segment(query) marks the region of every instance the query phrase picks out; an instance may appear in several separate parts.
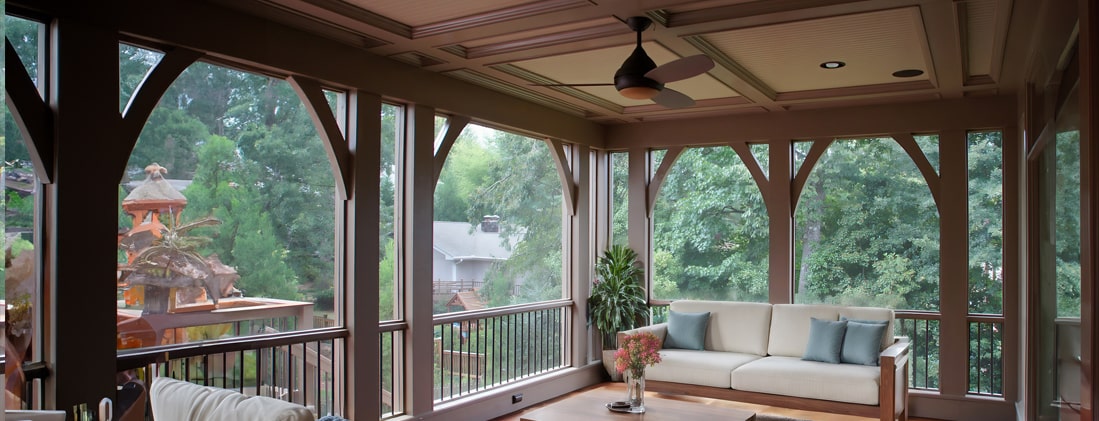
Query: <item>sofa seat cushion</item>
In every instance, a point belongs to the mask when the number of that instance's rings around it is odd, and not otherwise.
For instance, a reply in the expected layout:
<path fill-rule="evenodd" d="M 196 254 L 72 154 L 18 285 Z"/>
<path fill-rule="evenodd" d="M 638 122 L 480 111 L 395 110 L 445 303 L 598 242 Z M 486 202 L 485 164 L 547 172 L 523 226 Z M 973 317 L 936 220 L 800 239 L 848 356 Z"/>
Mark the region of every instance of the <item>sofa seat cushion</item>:
<path fill-rule="evenodd" d="M 742 365 L 731 373 L 731 387 L 737 390 L 870 405 L 879 405 L 880 367 L 849 364 L 832 364 L 805 360 L 795 357 L 770 356 Z"/>
<path fill-rule="evenodd" d="M 730 372 L 736 368 L 760 358 L 758 355 L 740 353 L 673 349 L 665 349 L 660 351 L 662 362 L 646 368 L 646 379 L 726 388 L 730 387 Z"/>
<path fill-rule="evenodd" d="M 300 405 L 273 398 L 258 396 L 247 396 L 236 391 L 199 385 L 166 377 L 158 377 L 153 379 L 150 391 L 150 401 L 154 419 L 158 421 L 187 421 L 194 420 L 217 421 L 258 420 L 285 421 L 311 421 L 315 419 L 311 411 Z"/>

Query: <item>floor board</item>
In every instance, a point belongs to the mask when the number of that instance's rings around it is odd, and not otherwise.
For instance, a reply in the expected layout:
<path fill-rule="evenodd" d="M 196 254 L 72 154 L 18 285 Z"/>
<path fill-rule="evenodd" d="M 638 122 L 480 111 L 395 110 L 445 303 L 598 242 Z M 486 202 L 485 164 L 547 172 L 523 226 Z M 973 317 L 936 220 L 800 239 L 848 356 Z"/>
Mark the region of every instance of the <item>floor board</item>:
<path fill-rule="evenodd" d="M 815 421 L 875 421 L 877 418 L 870 418 L 839 414 L 833 414 L 784 408 L 772 406 L 761 405 L 739 402 L 687 396 L 678 396 L 661 394 L 661 398 L 671 398 L 690 401 L 710 405 L 715 405 L 735 408 L 752 411 L 758 414 L 762 413 Z M 523 413 L 529 412 L 572 395 L 568 394 L 546 402 L 497 418 L 491 421 L 518 421 Z M 604 383 L 591 388 L 608 388 L 625 394 L 624 384 L 620 383 Z M 916 418 L 910 417 L 909 421 L 938 421 L 930 418 Z"/>

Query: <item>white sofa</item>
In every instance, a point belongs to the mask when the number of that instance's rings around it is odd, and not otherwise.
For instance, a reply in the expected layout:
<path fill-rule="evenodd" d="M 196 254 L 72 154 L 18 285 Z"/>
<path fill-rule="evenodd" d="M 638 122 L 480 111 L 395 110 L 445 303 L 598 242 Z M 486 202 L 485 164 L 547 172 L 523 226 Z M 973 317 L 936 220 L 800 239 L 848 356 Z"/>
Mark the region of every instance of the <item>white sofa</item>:
<path fill-rule="evenodd" d="M 312 421 L 317 419 L 310 410 L 303 406 L 278 399 L 261 396 L 247 396 L 236 391 L 199 385 L 166 377 L 155 377 L 152 382 L 150 399 L 154 421 L 190 421 L 194 420 L 217 421 L 263 420 L 268 421 Z"/>
<path fill-rule="evenodd" d="M 683 300 L 671 302 L 670 310 L 679 313 L 710 313 L 702 350 L 680 349 L 661 349 L 662 362 L 646 369 L 647 389 L 660 392 L 685 394 L 803 409 L 875 417 L 883 421 L 907 420 L 908 341 L 904 338 L 895 338 L 893 332 L 894 313 L 891 309 L 863 307 Z M 803 360 L 809 340 L 811 318 L 836 321 L 841 319 L 887 321 L 876 366 Z M 663 340 L 667 334 L 668 322 L 619 333 L 619 341 L 625 335 L 642 331 L 651 331 Z"/>

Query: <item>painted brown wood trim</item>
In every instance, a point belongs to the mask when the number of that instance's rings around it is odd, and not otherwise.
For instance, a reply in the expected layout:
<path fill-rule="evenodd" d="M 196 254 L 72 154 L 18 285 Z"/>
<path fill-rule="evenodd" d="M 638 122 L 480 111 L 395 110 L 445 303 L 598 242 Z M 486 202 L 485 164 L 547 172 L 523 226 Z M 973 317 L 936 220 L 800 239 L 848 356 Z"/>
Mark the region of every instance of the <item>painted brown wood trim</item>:
<path fill-rule="evenodd" d="M 965 396 L 968 392 L 969 325 L 966 319 L 969 311 L 968 296 L 969 292 L 968 271 L 969 242 L 968 219 L 968 193 L 967 132 L 963 130 L 945 130 L 940 133 L 939 149 L 942 205 L 940 209 L 940 277 L 939 288 L 940 300 L 939 309 L 942 316 L 940 323 L 940 392 L 946 396 Z"/>
<path fill-rule="evenodd" d="M 5 89 L 7 106 L 23 136 L 39 182 L 51 184 L 54 171 L 53 124 L 52 111 L 39 93 L 17 53 L 11 43 L 5 39 L 6 80 Z"/>
<path fill-rule="evenodd" d="M 184 70 L 204 55 L 199 52 L 182 48 L 176 48 L 166 53 L 157 64 L 153 67 L 135 90 L 122 113 L 120 129 L 121 135 L 120 140 L 124 145 L 125 154 L 117 156 L 111 166 L 111 170 L 121 178 L 133 149 L 149 117 L 166 91 Z M 150 163 L 139 163 L 139 165 L 145 165 Z"/>
<path fill-rule="evenodd" d="M 1021 254 L 1023 237 L 1021 221 L 1023 212 L 1020 187 L 1024 179 L 1022 160 L 1023 142 L 1020 135 L 1021 131 L 1014 128 L 1005 128 L 1002 132 L 1002 143 L 1003 199 L 1002 212 L 1004 278 L 1002 294 L 1002 310 L 1004 318 L 1003 343 L 1011 345 L 1002 348 L 1002 357 L 1004 366 L 1003 381 L 1003 396 L 1006 401 L 1014 402 L 1020 399 L 1019 392 L 1020 367 L 1023 363 L 1020 357 L 1021 330 L 1020 283 L 1024 275 L 1020 270 L 1020 261 L 1026 256 Z"/>
<path fill-rule="evenodd" d="M 469 16 L 420 26 L 412 28 L 411 35 L 414 39 L 483 26 L 536 15 L 591 5 L 587 0 L 542 0 Z"/>
<path fill-rule="evenodd" d="M 768 202 L 770 189 L 768 188 L 769 184 L 768 176 L 763 172 L 759 162 L 751 151 L 747 143 L 736 142 L 729 145 L 738 155 L 749 171 L 762 194 L 765 204 Z"/>
<path fill-rule="evenodd" d="M 660 381 L 646 380 L 646 389 L 653 392 L 693 396 L 736 401 L 803 410 L 875 418 L 880 417 L 880 410 L 879 406 L 864 405 L 770 394 L 698 385 Z"/>
<path fill-rule="evenodd" d="M 412 37 L 413 29 L 409 26 L 362 8 L 355 6 L 350 2 L 335 0 L 300 0 L 309 4 L 340 16 L 348 17 L 356 21 L 362 22 L 370 26 L 376 27 L 399 36 L 410 38 Z M 277 4 L 278 2 L 274 0 L 259 0 L 259 1 L 270 4 L 274 7 L 302 16 L 307 19 L 315 19 L 314 17 L 300 14 L 294 11 L 294 7 L 284 8 Z"/>
<path fill-rule="evenodd" d="M 775 99 L 779 101 L 792 101 L 825 98 L 830 98 L 844 96 L 858 96 L 932 89 L 936 87 L 928 80 L 913 81 L 892 83 L 887 84 L 844 87 L 813 90 L 777 93 Z"/>
<path fill-rule="evenodd" d="M 1088 257 L 1082 260 L 1081 311 L 1081 396 L 1082 402 L 1081 419 L 1096 419 L 1099 415 L 1099 367 L 1096 360 L 1099 355 L 1099 337 L 1096 319 L 1099 313 L 1096 308 L 1099 304 L 1099 269 L 1095 266 L 1099 258 L 1099 229 L 1097 219 L 1099 212 L 1099 148 L 1096 144 L 1099 139 L 1099 97 L 1096 93 L 1096 74 L 1099 68 L 1099 7 L 1092 0 L 1078 0 L 1080 35 L 1080 76 L 1079 103 L 1081 140 L 1082 148 L 1081 183 L 1087 198 L 1082 207 L 1083 216 L 1081 229 L 1083 234 L 1081 255 Z"/>
<path fill-rule="evenodd" d="M 667 149 L 665 154 L 658 168 L 652 178 L 649 182 L 647 187 L 646 206 L 647 217 L 651 220 L 654 211 L 655 203 L 659 193 L 660 188 L 671 167 L 682 152 L 685 147 L 673 147 Z"/>
<path fill-rule="evenodd" d="M 794 179 L 791 191 L 791 210 L 795 211 L 805 184 L 813 168 L 827 149 L 834 141 L 834 138 L 824 140 L 815 140 L 808 154 L 798 169 Z"/>
<path fill-rule="evenodd" d="M 556 33 L 478 46 L 465 47 L 466 58 L 473 59 L 508 53 L 577 42 L 607 38 L 627 34 L 632 31 L 627 27 L 617 22 L 572 31 Z"/>
<path fill-rule="evenodd" d="M 565 151 L 563 142 L 559 139 L 550 138 L 546 140 L 547 144 L 551 150 L 551 155 L 554 161 L 562 186 L 565 205 L 569 212 L 570 217 L 576 215 L 577 191 L 577 184 L 573 181 L 573 172 L 571 168 Z"/>
<path fill-rule="evenodd" d="M 341 200 L 346 200 L 350 196 L 349 187 L 352 174 L 351 159 L 348 144 L 335 116 L 330 108 L 320 83 L 316 80 L 298 75 L 286 79 L 303 102 L 321 139 L 332 170 L 339 177 L 335 177 L 336 189 L 338 196 Z"/>
<path fill-rule="evenodd" d="M 442 138 L 436 151 L 434 157 L 433 179 L 432 186 L 436 186 L 440 177 L 447 158 L 454 144 L 461 133 L 471 120 L 468 116 L 453 115 L 448 117 L 442 134 Z"/>
<path fill-rule="evenodd" d="M 898 133 L 892 135 L 893 139 L 900 145 L 914 162 L 922 174 L 937 206 L 941 210 L 942 205 L 940 196 L 941 182 L 940 176 L 930 164 L 925 154 L 919 146 L 912 135 L 907 133 Z"/>

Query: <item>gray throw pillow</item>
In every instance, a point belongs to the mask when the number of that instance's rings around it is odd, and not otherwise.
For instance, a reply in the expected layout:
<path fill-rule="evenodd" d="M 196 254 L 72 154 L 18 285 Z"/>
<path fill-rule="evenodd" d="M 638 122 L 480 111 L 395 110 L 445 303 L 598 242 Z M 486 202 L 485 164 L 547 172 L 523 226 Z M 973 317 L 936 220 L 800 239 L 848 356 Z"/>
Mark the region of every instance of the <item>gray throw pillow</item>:
<path fill-rule="evenodd" d="M 888 324 L 886 320 L 860 320 L 841 317 L 841 319 L 848 322 L 841 353 L 841 362 L 846 363 L 875 366 L 879 365 L 880 346 Z"/>
<path fill-rule="evenodd" d="M 839 363 L 843 342 L 844 335 L 847 327 L 848 321 L 833 321 L 814 318 L 810 319 L 810 329 L 807 347 L 802 359 L 804 360 L 825 362 L 830 363 Z"/>
<path fill-rule="evenodd" d="M 699 350 L 704 350 L 704 345 L 706 333 L 711 312 L 683 313 L 669 310 L 667 331 L 663 348 L 667 348 Z"/>
<path fill-rule="evenodd" d="M 855 321 L 848 321 L 841 354 L 841 362 L 848 363 L 875 366 L 879 365 L 879 350 L 886 327 L 885 323 L 866 323 Z"/>

